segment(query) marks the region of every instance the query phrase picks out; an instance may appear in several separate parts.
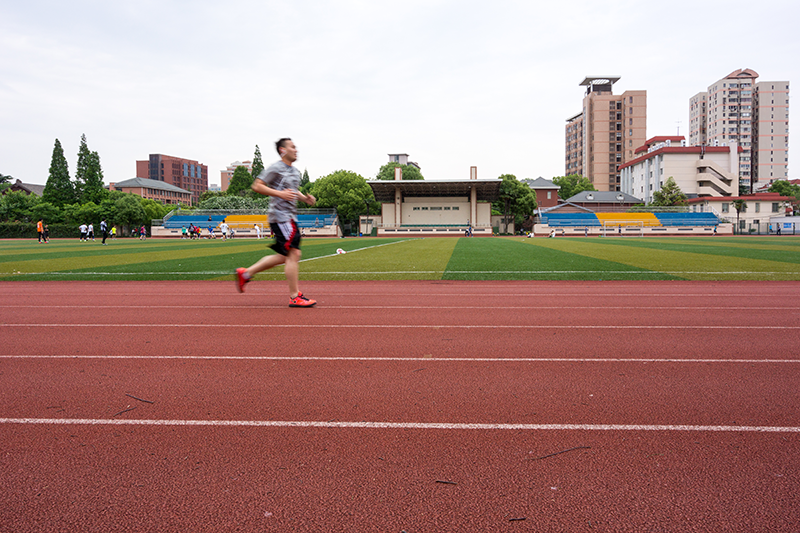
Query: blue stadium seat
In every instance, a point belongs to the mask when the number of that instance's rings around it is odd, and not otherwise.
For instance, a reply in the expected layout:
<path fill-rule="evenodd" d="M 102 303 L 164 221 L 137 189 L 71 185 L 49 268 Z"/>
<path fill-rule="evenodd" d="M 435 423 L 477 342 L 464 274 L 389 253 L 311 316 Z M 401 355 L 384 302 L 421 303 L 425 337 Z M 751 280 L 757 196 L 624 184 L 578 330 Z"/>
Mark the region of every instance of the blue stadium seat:
<path fill-rule="evenodd" d="M 551 227 L 598 227 L 602 224 L 594 213 L 554 213 L 543 216 L 543 218 L 547 218 L 547 224 Z"/>
<path fill-rule="evenodd" d="M 718 218 L 712 213 L 654 213 L 663 226 L 715 226 L 719 224 Z"/>

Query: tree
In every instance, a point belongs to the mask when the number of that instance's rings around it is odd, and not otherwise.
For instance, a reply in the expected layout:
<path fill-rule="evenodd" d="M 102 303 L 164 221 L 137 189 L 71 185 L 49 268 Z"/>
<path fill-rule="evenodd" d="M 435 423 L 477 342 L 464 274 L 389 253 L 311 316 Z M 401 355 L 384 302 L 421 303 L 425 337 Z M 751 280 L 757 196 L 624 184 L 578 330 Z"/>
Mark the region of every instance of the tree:
<path fill-rule="evenodd" d="M 101 168 L 99 155 L 96 151 L 92 151 L 87 158 L 82 188 L 81 201 L 99 203 L 106 197 L 107 193 L 106 189 L 104 188 L 102 168 Z"/>
<path fill-rule="evenodd" d="M 424 179 L 419 169 L 413 165 L 405 165 L 395 162 L 389 162 L 381 167 L 376 178 L 380 180 L 394 180 L 394 169 L 398 167 L 402 169 L 402 180 L 422 180 Z"/>
<path fill-rule="evenodd" d="M 560 189 L 558 194 L 561 199 L 566 200 L 579 193 L 585 191 L 594 191 L 596 190 L 588 178 L 578 175 L 572 174 L 574 175 L 562 176 L 553 178 L 552 182 L 560 187 Z"/>
<path fill-rule="evenodd" d="M 10 221 L 31 222 L 33 215 L 32 210 L 40 201 L 39 197 L 33 195 L 29 195 L 22 191 L 12 191 L 0 196 L 0 220 L 5 221 Z"/>
<path fill-rule="evenodd" d="M 781 194 L 779 195 L 790 197 L 793 211 L 796 212 L 800 203 L 800 185 L 793 184 L 785 180 L 776 180 L 771 185 L 767 191 Z"/>
<path fill-rule="evenodd" d="M 687 197 L 678 186 L 671 175 L 662 186 L 661 189 L 653 194 L 653 200 L 650 205 L 653 206 L 682 206 L 687 205 Z"/>
<path fill-rule="evenodd" d="M 739 198 L 732 200 L 732 203 L 737 213 L 737 229 L 741 232 L 741 228 L 739 223 L 740 213 L 746 211 L 746 204 L 747 206 L 746 200 Z"/>
<path fill-rule="evenodd" d="M 114 223 L 130 227 L 146 223 L 149 223 L 144 209 L 141 204 L 141 198 L 132 194 L 127 194 L 115 201 L 115 208 Z"/>
<path fill-rule="evenodd" d="M 532 215 L 537 206 L 536 193 L 527 185 L 517 180 L 516 176 L 509 174 L 505 174 L 500 176 L 501 181 L 499 199 L 492 205 L 493 209 L 503 214 L 505 226 L 504 232 L 508 234 L 508 227 L 509 219 L 513 219 L 516 226 L 521 226 L 525 219 Z"/>
<path fill-rule="evenodd" d="M 300 183 L 299 191 L 304 194 L 308 194 L 312 187 L 312 183 L 308 174 L 307 169 L 305 169 Z"/>
<path fill-rule="evenodd" d="M 32 221 L 42 220 L 47 223 L 56 223 L 63 222 L 63 210 L 58 208 L 49 202 L 39 201 L 29 209 Z"/>
<path fill-rule="evenodd" d="M 218 191 L 207 190 L 202 192 L 199 199 L 199 204 L 202 204 L 206 200 L 216 197 L 221 196 L 226 196 L 228 192 Z"/>
<path fill-rule="evenodd" d="M 60 141 L 56 138 L 51 161 L 48 178 L 43 193 L 43 200 L 47 201 L 58 207 L 74 203 L 76 200 L 75 188 L 69 176 L 68 165 Z"/>
<path fill-rule="evenodd" d="M 224 195 L 206 198 L 198 204 L 198 209 L 220 209 L 224 210 L 245 209 L 267 209 L 269 204 L 269 199 L 265 197 L 254 198 L 247 196 L 235 196 Z"/>
<path fill-rule="evenodd" d="M 243 195 L 250 191 L 253 182 L 253 178 L 245 166 L 239 166 L 235 169 L 226 193 L 229 195 Z"/>
<path fill-rule="evenodd" d="M 259 146 L 256 144 L 255 152 L 252 164 L 252 171 L 251 175 L 255 180 L 265 168 L 263 162 L 262 157 Z"/>
<path fill-rule="evenodd" d="M 11 182 L 14 178 L 10 175 L 5 175 L 1 173 L 0 174 L 0 191 L 2 191 L 10 187 Z"/>
<path fill-rule="evenodd" d="M 340 170 L 314 180 L 311 192 L 317 200 L 316 207 L 327 208 L 336 208 L 340 220 L 344 222 L 356 222 L 359 215 L 365 214 L 367 205 L 371 205 L 375 202 L 372 190 L 363 177 L 351 171 Z"/>
<path fill-rule="evenodd" d="M 82 134 L 78 153 L 78 157 L 76 166 L 74 186 L 76 198 L 81 201 L 85 201 L 83 199 L 84 187 L 90 154 L 85 134 Z"/>

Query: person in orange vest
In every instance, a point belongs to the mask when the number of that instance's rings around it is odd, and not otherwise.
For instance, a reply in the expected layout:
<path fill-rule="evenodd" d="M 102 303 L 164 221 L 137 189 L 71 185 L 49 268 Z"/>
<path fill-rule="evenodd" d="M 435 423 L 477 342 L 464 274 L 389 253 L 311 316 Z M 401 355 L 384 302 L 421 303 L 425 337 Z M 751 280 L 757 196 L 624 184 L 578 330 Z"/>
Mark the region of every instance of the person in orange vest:
<path fill-rule="evenodd" d="M 41 244 L 43 241 L 43 234 L 44 232 L 43 221 L 41 218 L 37 223 L 38 242 Z"/>

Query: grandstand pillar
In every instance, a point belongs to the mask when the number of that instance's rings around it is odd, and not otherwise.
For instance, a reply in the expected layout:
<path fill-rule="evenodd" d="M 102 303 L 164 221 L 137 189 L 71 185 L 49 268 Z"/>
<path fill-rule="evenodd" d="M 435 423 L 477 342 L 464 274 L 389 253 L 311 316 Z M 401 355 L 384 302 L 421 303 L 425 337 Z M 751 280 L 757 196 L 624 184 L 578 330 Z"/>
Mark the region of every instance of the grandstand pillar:
<path fill-rule="evenodd" d="M 401 210 L 402 200 L 402 195 L 399 187 L 395 187 L 395 202 L 394 224 L 398 226 L 402 224 Z"/>
<path fill-rule="evenodd" d="M 471 187 L 470 194 L 470 224 L 474 226 L 477 222 L 477 191 L 476 187 Z"/>

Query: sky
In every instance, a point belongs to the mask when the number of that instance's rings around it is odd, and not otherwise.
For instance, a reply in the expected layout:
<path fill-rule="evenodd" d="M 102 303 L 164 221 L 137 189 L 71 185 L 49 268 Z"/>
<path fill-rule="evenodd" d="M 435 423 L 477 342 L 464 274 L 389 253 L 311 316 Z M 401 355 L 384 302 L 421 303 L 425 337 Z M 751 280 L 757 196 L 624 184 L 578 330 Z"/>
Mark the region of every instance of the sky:
<path fill-rule="evenodd" d="M 585 89 L 578 84 L 587 76 L 620 76 L 613 91 L 647 90 L 647 136 L 689 134 L 689 98 L 735 70 L 749 67 L 760 74 L 758 81 L 790 81 L 794 92 L 800 79 L 800 3 L 792 0 L 705 2 L 676 0 L 665 2 L 563 0 L 556 2 L 497 0 L 490 2 L 440 0 L 222 1 L 137 0 L 133 2 L 71 0 L 13 2 L 0 0 L 0 173 L 34 184 L 46 183 L 55 140 L 60 139 L 73 177 L 81 135 L 85 133 L 90 150 L 99 152 L 106 184 L 136 177 L 135 162 L 155 153 L 196 160 L 208 166 L 209 184 L 220 183 L 220 171 L 233 162 L 252 159 L 257 144 L 267 165 L 278 159 L 273 143 L 281 137 L 292 137 L 299 150 L 298 168 L 307 170 L 312 180 L 345 169 L 371 180 L 392 153 L 408 153 L 427 179 L 468 179 L 470 166 L 477 166 L 480 179 L 512 174 L 521 179 L 564 175 L 564 122 L 580 111 Z M 789 178 L 800 178 L 800 141 L 789 141 Z M 800 117 L 793 101 L 790 105 L 790 130 Z"/>

